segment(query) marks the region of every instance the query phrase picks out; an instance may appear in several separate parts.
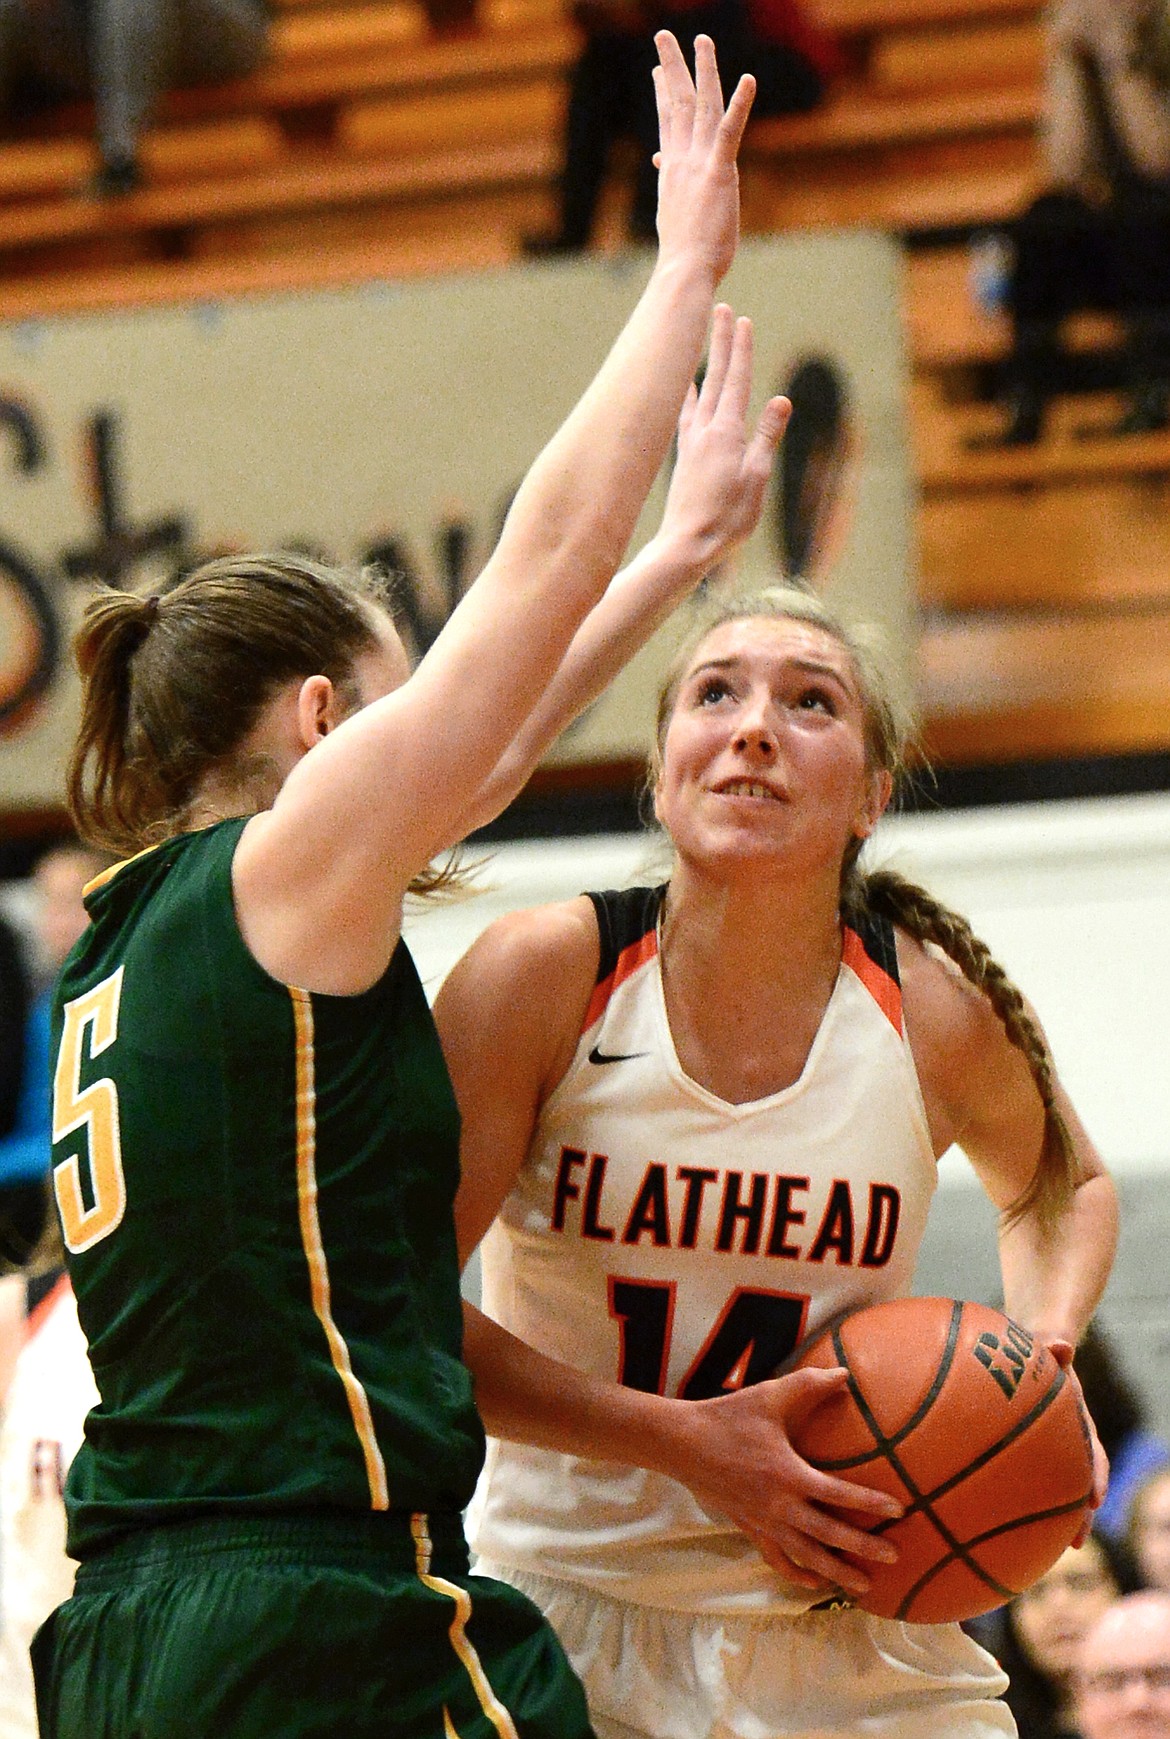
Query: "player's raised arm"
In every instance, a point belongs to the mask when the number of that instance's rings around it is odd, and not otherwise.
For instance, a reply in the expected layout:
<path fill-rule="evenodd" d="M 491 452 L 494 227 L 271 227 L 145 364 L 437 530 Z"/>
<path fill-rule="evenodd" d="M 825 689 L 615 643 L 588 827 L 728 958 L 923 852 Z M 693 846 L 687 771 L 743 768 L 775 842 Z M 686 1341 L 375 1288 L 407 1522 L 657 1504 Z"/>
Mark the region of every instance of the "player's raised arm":
<path fill-rule="evenodd" d="M 469 806 L 559 664 L 577 627 L 611 579 L 666 451 L 706 333 L 714 289 L 733 257 L 738 231 L 737 150 L 754 88 L 744 79 L 724 111 L 712 44 L 698 38 L 694 83 L 673 37 L 661 32 L 656 80 L 661 130 L 658 256 L 644 293 L 592 385 L 535 463 L 517 495 L 494 554 L 409 682 L 348 721 L 294 768 L 270 813 L 256 818 L 236 857 L 237 893 L 249 945 L 267 967 L 283 977 L 326 976 L 334 988 L 375 976 L 397 931 L 397 901 L 409 880 L 437 851 L 460 836 Z"/>
<path fill-rule="evenodd" d="M 760 518 L 777 448 L 792 409 L 787 399 L 775 396 L 766 403 L 753 433 L 747 423 L 752 377 L 752 323 L 745 316 L 736 321 L 729 306 L 721 304 L 715 308 L 709 351 L 701 389 L 690 388 L 679 421 L 676 460 L 661 524 L 652 539 L 614 579 L 575 636 L 559 669 L 465 818 L 465 833 L 492 816 L 519 790 L 550 744 L 604 689 L 697 584 L 719 566 L 752 534 Z"/>

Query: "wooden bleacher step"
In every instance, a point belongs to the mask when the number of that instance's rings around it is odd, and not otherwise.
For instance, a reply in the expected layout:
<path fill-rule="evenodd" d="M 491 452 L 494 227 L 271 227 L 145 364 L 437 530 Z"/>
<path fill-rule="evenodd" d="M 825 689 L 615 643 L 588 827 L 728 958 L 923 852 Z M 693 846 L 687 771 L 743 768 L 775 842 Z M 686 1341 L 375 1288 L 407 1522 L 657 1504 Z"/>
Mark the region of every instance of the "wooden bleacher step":
<path fill-rule="evenodd" d="M 1023 489 L 999 485 L 978 491 L 929 494 L 921 503 L 917 524 L 920 600 L 925 610 L 963 613 L 994 611 L 1022 614 L 1037 610 L 1129 609 L 1137 603 L 1170 597 L 1170 477 L 1126 473 Z"/>
<path fill-rule="evenodd" d="M 1044 0 L 809 0 L 811 13 L 825 28 L 846 37 L 918 27 L 932 28 L 947 22 L 966 23 L 976 19 L 1015 17 L 1036 18 L 1043 12 Z"/>
<path fill-rule="evenodd" d="M 8 279 L 0 282 L 0 320 L 19 321 L 68 313 L 189 303 L 208 303 L 230 298 L 274 295 L 329 288 L 380 279 L 393 280 L 465 269 L 469 260 L 466 239 L 458 235 L 420 240 L 412 236 L 331 248 L 284 252 L 274 257 L 214 258 L 185 261 L 143 261 L 58 273 L 48 279 Z M 506 262 L 507 252 L 488 240 L 475 264 L 500 265 Z"/>
<path fill-rule="evenodd" d="M 1120 438 L 1109 432 L 1124 408 L 1115 394 L 1067 394 L 1054 399 L 1047 414 L 1043 438 L 1032 446 L 982 449 L 967 444 L 995 434 L 1003 426 L 1004 412 L 994 404 L 974 403 L 947 405 L 930 382 L 918 376 L 911 384 L 911 419 L 917 454 L 918 477 L 924 496 L 1073 483 L 1100 478 L 1170 475 L 1170 431 Z"/>
<path fill-rule="evenodd" d="M 919 686 L 925 752 L 937 763 L 955 764 L 1135 752 L 1165 748 L 1170 741 L 1170 598 L 1121 613 L 1033 621 L 987 618 L 926 627 L 920 643 Z"/>
<path fill-rule="evenodd" d="M 506 141 L 538 140 L 554 151 L 558 149 L 564 121 L 563 92 L 546 84 L 518 84 L 498 88 L 440 93 L 423 97 L 355 103 L 341 114 L 337 128 L 337 142 L 341 149 L 355 155 L 407 156 L 425 150 L 463 150 L 477 146 L 494 147 Z"/>
<path fill-rule="evenodd" d="M 877 90 L 890 94 L 1015 82 L 1040 82 L 1043 65 L 1043 33 L 1039 22 L 1030 18 L 1003 22 L 978 22 L 959 29 L 912 30 L 883 38 L 875 44 L 867 63 L 867 79 Z"/>
<path fill-rule="evenodd" d="M 276 165 L 287 157 L 287 144 L 277 124 L 265 116 L 243 116 L 189 125 L 155 128 L 144 137 L 142 152 L 145 172 L 152 181 L 168 182 L 216 173 L 237 173 Z M 40 141 L 16 141 L 0 144 L 0 201 L 58 197 L 78 201 L 98 168 L 98 153 L 92 139 L 64 138 Z M 90 200 L 92 220 L 111 208 Z"/>
<path fill-rule="evenodd" d="M 755 159 L 748 142 L 740 165 L 744 230 L 758 233 L 791 228 L 861 225 L 904 233 L 923 230 L 992 224 L 1030 198 L 1038 181 L 1035 150 L 1030 138 L 970 142 L 959 151 L 948 145 L 839 159 L 828 166 L 789 168 L 782 159 Z"/>
<path fill-rule="evenodd" d="M 270 65 L 350 54 L 372 52 L 389 46 L 414 45 L 427 41 L 430 32 L 422 6 L 399 4 L 359 5 L 329 7 L 275 18 L 271 34 Z"/>
<path fill-rule="evenodd" d="M 515 184 L 544 184 L 553 176 L 559 159 L 559 144 L 536 139 L 434 150 L 426 154 L 361 161 L 325 152 L 256 172 L 217 176 L 162 186 L 147 186 L 116 202 L 71 198 L 0 207 L 0 252 L 14 252 L 48 244 L 130 234 L 180 232 L 216 222 L 413 199 L 437 199 L 468 190 Z"/>
<path fill-rule="evenodd" d="M 520 27 L 451 38 L 406 33 L 394 9 L 384 20 L 381 7 L 347 6 L 343 11 L 317 11 L 283 21 L 301 27 L 292 43 L 245 80 L 169 93 L 163 112 L 174 117 L 238 111 L 288 113 L 382 93 L 413 92 L 445 87 L 467 87 L 512 77 L 539 75 L 559 83 L 578 52 L 579 36 L 567 19 L 552 19 Z M 312 29 L 323 30 L 322 47 L 312 48 Z"/>
<path fill-rule="evenodd" d="M 747 159 L 798 157 L 810 153 L 853 152 L 900 144 L 915 144 L 992 134 L 1032 132 L 1040 116 L 1040 93 L 1033 82 L 1023 81 L 1008 85 L 918 93 L 894 97 L 873 94 L 860 86 L 843 86 L 819 108 L 806 115 L 768 118 L 755 124 L 743 146 Z"/>

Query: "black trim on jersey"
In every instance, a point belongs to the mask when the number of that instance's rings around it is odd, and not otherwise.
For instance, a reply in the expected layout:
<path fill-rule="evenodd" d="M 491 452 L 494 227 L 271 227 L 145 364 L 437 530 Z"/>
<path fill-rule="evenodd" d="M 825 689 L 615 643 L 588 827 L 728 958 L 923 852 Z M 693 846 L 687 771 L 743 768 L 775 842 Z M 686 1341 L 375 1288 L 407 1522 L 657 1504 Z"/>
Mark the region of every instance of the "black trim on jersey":
<path fill-rule="evenodd" d="M 895 925 L 885 916 L 866 913 L 848 925 L 858 936 L 868 957 L 901 989 L 897 957 Z"/>
<path fill-rule="evenodd" d="M 591 892 L 586 895 L 594 907 L 599 932 L 600 956 L 595 984 L 600 985 L 614 973 L 621 955 L 655 929 L 666 891 L 666 883 L 653 888 L 643 887 L 619 891 Z"/>
<path fill-rule="evenodd" d="M 601 984 L 613 973 L 622 954 L 656 927 L 667 887 L 665 883 L 657 886 L 589 893 L 585 896 L 593 903 L 598 926 L 600 955 L 595 984 Z M 900 988 L 895 926 L 886 916 L 865 913 L 850 925 L 859 937 L 868 957 Z"/>

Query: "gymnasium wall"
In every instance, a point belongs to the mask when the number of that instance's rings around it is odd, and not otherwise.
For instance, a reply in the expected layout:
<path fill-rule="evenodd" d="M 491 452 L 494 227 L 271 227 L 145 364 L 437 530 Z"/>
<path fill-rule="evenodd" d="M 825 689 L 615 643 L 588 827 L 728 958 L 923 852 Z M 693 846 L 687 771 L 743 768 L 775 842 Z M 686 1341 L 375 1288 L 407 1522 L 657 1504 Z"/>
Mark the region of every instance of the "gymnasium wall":
<path fill-rule="evenodd" d="M 1038 1009 L 1053 1046 L 1060 1072 L 1091 1133 L 1116 1175 L 1124 1207 L 1121 1248 L 1101 1318 L 1164 1431 L 1170 1434 L 1170 1067 L 1170 797 L 1156 796 L 888 818 L 874 841 L 874 856 L 917 878 L 968 916 Z M 667 861 L 649 838 L 614 836 L 498 847 L 485 867 L 486 893 L 463 905 L 413 916 L 408 933 L 430 992 L 485 923 L 503 910 L 568 896 L 586 887 L 626 886 Z M 998 1300 L 993 1214 L 956 1149 L 942 1161 L 940 1187 L 916 1282 L 919 1291 Z"/>
<path fill-rule="evenodd" d="M 409 284 L 376 282 L 324 293 L 0 325 L 0 811 L 56 803 L 77 701 L 63 647 L 94 578 L 149 585 L 209 551 L 305 544 L 338 560 L 378 556 L 404 570 L 416 641 L 425 645 L 489 552 L 507 502 L 529 463 L 589 381 L 641 290 L 650 257 L 641 253 Z M 849 234 L 745 242 L 721 293 L 756 320 L 758 404 L 812 351 L 832 358 L 845 378 L 856 436 L 827 589 L 847 611 L 882 622 L 907 685 L 913 640 L 911 519 L 897 248 L 884 237 Z M 561 761 L 615 761 L 640 753 L 649 725 L 655 679 L 672 639 L 669 628 L 553 753 Z M 778 571 L 776 497 L 741 567 L 758 580 Z M 665 489 L 660 481 L 635 539 L 641 543 L 657 522 Z"/>

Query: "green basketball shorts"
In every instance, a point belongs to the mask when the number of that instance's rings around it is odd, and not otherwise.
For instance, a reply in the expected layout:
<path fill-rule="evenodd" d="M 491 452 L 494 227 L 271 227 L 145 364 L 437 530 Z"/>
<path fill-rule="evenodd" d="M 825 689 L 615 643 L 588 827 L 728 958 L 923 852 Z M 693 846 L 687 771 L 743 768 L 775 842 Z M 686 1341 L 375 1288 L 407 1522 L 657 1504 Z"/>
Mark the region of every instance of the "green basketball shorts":
<path fill-rule="evenodd" d="M 42 1739 L 586 1739 L 592 1738 L 583 1692 L 550 1626 L 527 1598 L 502 1583 L 471 1575 L 459 1517 L 389 1515 L 188 1521 L 132 1535 L 80 1567 L 74 1594 L 40 1629 L 32 1647 Z"/>

